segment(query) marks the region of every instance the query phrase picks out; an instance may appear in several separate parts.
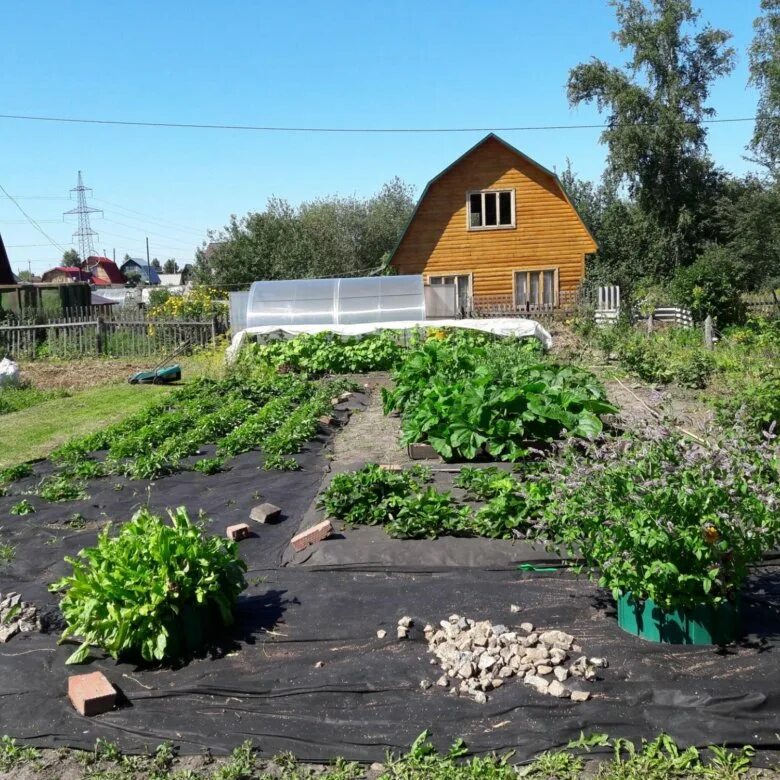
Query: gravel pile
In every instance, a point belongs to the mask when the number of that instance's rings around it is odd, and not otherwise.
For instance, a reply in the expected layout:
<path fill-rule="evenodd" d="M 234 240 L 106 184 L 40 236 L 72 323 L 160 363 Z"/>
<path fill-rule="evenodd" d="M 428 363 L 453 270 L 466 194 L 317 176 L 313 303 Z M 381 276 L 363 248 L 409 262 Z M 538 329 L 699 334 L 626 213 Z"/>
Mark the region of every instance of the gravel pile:
<path fill-rule="evenodd" d="M 571 688 L 571 683 L 591 682 L 597 678 L 597 667 L 607 668 L 607 660 L 585 656 L 572 635 L 559 630 L 536 631 L 531 623 L 522 623 L 519 630 L 510 630 L 507 626 L 484 621 L 476 621 L 457 615 L 451 615 L 448 620 L 442 620 L 437 628 L 427 624 L 423 631 L 432 655 L 431 664 L 440 666 L 444 673 L 434 682 L 437 686 L 450 689 L 453 695 L 471 696 L 481 704 L 487 701 L 487 692 L 504 684 L 507 679 L 517 677 L 541 693 L 578 702 L 587 701 L 591 693 Z M 408 637 L 412 619 L 406 616 L 399 620 L 397 634 L 399 640 Z M 422 680 L 421 687 L 426 690 L 434 685 L 430 680 Z"/>
<path fill-rule="evenodd" d="M 26 632 L 41 631 L 41 626 L 37 609 L 34 605 L 22 601 L 19 594 L 11 592 L 4 595 L 0 592 L 0 643 L 6 643 L 19 632 Z"/>

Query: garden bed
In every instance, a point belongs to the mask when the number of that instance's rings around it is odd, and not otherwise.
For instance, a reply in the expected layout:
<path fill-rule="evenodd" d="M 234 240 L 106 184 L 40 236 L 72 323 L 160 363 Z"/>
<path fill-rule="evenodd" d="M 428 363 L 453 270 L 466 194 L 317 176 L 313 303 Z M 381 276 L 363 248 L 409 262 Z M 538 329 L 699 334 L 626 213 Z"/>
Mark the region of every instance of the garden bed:
<path fill-rule="evenodd" d="M 480 539 L 392 540 L 379 526 L 341 531 L 300 558 L 289 556 L 291 537 L 314 519 L 312 506 L 332 475 L 378 461 L 412 466 L 395 436 L 400 422 L 385 416 L 380 427 L 373 411 L 379 397 L 358 394 L 336 408 L 337 426 L 325 426 L 296 456 L 298 471 L 263 470 L 262 456 L 255 450 L 231 458 L 226 471 L 208 475 L 186 470 L 148 482 L 120 476 L 84 480 L 87 499 L 50 503 L 31 495 L 36 513 L 10 517 L 9 508 L 53 468 L 47 461 L 35 465 L 35 475 L 13 484 L 14 494 L 0 499 L 0 542 L 15 547 L 15 558 L 0 569 L 0 592 L 14 590 L 39 607 L 47 633 L 22 633 L 0 648 L 0 730 L 32 745 L 92 747 L 97 737 L 114 740 L 126 751 L 144 752 L 165 739 L 174 742 L 185 753 L 226 753 L 249 738 L 268 756 L 290 749 L 302 760 L 319 761 L 339 755 L 358 760 L 381 761 L 387 749 L 402 751 L 426 728 L 433 728 L 436 745 L 443 749 L 460 737 L 477 753 L 516 750 L 515 761 L 575 740 L 583 729 L 636 740 L 665 731 L 684 744 L 728 743 L 777 750 L 776 730 L 780 712 L 780 658 L 774 650 L 779 640 L 780 566 L 755 569 L 743 595 L 745 638 L 728 648 L 654 646 L 619 630 L 610 596 L 525 542 Z M 143 504 L 161 514 L 167 507 L 186 506 L 192 518 L 204 515 L 206 534 L 224 535 L 227 526 L 248 521 L 250 509 L 265 500 L 282 507 L 281 522 L 252 526 L 253 535 L 239 543 L 238 552 L 247 565 L 247 590 L 237 599 L 236 622 L 208 652 L 182 665 L 162 668 L 114 661 L 96 650 L 85 669 L 63 665 L 77 644 L 56 645 L 62 621 L 48 585 L 67 572 L 63 558 L 95 542 L 97 531 L 110 519 L 123 523 Z M 590 655 L 609 659 L 584 704 L 544 695 L 515 679 L 494 690 L 485 705 L 420 682 L 434 679 L 422 626 L 453 613 L 514 628 L 522 623 L 570 632 Z M 119 708 L 89 721 L 75 714 L 66 699 L 66 679 L 71 672 L 102 670 L 121 691 Z M 448 490 L 460 467 L 438 463 L 433 485 Z M 397 641 L 395 628 L 402 615 L 414 620 L 409 640 Z M 197 457 L 211 457 L 213 446 Z"/>

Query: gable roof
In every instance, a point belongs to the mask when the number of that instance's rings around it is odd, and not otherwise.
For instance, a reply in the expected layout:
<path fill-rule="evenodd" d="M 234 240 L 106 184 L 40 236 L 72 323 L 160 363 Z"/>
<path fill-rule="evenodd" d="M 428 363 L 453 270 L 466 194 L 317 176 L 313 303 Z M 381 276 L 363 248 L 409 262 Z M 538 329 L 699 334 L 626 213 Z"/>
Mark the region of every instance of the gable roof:
<path fill-rule="evenodd" d="M 156 269 L 152 266 L 147 264 L 143 259 L 130 258 L 121 265 L 120 269 L 123 274 L 126 274 L 126 268 L 131 265 L 137 267 L 131 270 L 136 270 L 142 278 L 149 284 L 160 285 L 160 279 Z"/>
<path fill-rule="evenodd" d="M 387 265 L 390 265 L 430 188 L 439 180 L 491 139 L 497 141 L 507 149 L 541 172 L 549 176 L 555 181 L 564 197 L 579 219 L 591 240 L 598 246 L 597 242 L 571 200 L 557 174 L 542 165 L 494 133 L 490 132 L 430 180 L 426 185 L 421 194 L 413 211 L 392 252 Z"/>
<path fill-rule="evenodd" d="M 101 267 L 105 272 L 111 284 L 124 284 L 125 280 L 115 262 L 108 258 L 99 256 L 89 256 L 86 266 L 90 269 L 97 265 Z"/>
<path fill-rule="evenodd" d="M 12 272 L 9 259 L 1 235 L 0 236 L 0 284 L 5 285 L 12 285 L 16 283 L 16 280 Z"/>

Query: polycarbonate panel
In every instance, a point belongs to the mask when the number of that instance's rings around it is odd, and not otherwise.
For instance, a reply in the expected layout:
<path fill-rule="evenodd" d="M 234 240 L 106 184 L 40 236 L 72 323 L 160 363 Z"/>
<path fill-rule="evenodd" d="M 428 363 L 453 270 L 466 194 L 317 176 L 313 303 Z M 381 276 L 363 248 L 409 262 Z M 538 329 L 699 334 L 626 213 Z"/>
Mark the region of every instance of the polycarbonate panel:
<path fill-rule="evenodd" d="M 405 321 L 421 321 L 426 317 L 422 276 L 414 275 L 388 277 L 368 277 L 333 279 L 312 279 L 256 282 L 251 285 L 247 307 L 247 328 L 270 325 L 340 324 Z"/>

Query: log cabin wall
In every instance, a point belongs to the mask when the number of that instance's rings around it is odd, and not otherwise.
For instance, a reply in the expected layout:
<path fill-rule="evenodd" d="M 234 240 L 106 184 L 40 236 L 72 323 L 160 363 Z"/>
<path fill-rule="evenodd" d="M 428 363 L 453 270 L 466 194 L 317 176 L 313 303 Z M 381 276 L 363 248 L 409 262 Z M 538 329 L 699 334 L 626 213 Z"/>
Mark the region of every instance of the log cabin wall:
<path fill-rule="evenodd" d="M 426 283 L 444 276 L 469 276 L 470 294 L 475 299 L 485 296 L 516 296 L 517 271 L 555 271 L 544 276 L 548 284 L 554 277 L 556 305 L 559 291 L 576 291 L 585 275 L 585 255 L 596 251 L 597 246 L 576 211 L 567 198 L 556 176 L 491 134 L 469 151 L 428 185 L 392 258 L 392 264 L 400 274 L 424 274 Z M 485 190 L 512 191 L 513 225 L 470 228 L 469 195 Z M 530 284 L 530 275 L 522 277 Z"/>

